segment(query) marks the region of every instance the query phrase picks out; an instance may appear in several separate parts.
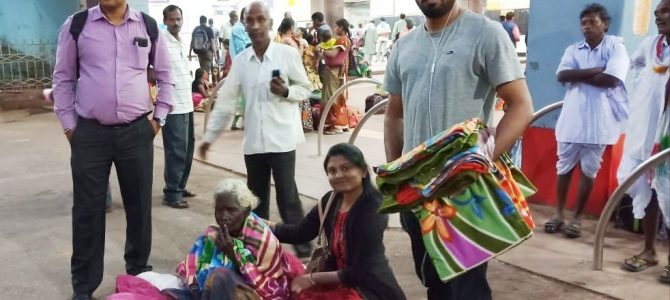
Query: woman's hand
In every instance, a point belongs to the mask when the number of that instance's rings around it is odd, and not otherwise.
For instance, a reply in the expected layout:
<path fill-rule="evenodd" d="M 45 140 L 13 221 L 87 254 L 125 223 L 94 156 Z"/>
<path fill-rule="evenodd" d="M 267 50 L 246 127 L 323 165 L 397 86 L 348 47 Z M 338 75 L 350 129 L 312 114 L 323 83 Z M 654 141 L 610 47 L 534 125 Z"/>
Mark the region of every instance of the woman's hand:
<path fill-rule="evenodd" d="M 296 295 L 300 293 L 304 290 L 305 290 L 315 286 L 314 285 L 310 279 L 308 274 L 304 274 L 295 278 L 294 278 L 291 284 L 291 289 L 292 293 L 296 294 Z"/>
<path fill-rule="evenodd" d="M 218 248 L 223 252 L 225 256 L 234 261 L 236 261 L 236 258 L 233 247 L 234 246 L 233 239 L 229 234 L 227 226 L 224 225 L 222 229 L 220 229 L 217 237 L 215 241 Z"/>

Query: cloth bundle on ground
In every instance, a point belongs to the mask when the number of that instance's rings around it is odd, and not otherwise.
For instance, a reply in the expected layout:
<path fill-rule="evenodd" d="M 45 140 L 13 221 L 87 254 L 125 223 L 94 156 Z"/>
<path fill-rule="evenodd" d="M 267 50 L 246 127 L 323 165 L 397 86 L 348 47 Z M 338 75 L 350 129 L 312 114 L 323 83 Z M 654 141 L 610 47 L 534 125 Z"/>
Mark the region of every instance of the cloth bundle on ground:
<path fill-rule="evenodd" d="M 512 162 L 508 155 L 503 154 L 497 162 L 491 161 L 488 153 L 492 152 L 493 136 L 477 118 L 456 125 L 426 141 L 400 158 L 376 168 L 378 186 L 384 198 L 380 213 L 390 213 L 411 210 L 420 222 L 424 243 L 431 259 L 442 281 L 447 281 L 487 261 L 531 237 L 534 224 L 525 198 L 537 190 Z"/>
<path fill-rule="evenodd" d="M 138 276 L 126 275 L 119 275 L 116 280 L 116 293 L 107 297 L 106 300 L 167 300 L 171 299 L 168 295 L 162 294 L 160 289 L 150 282 Z"/>

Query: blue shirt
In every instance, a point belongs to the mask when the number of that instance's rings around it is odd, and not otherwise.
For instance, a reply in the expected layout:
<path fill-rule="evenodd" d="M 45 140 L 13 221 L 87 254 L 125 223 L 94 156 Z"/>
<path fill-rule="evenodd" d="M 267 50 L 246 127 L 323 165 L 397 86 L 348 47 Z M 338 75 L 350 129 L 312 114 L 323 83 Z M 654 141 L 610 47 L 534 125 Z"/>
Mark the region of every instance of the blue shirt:
<path fill-rule="evenodd" d="M 233 27 L 231 36 L 230 47 L 229 47 L 231 59 L 233 59 L 240 53 L 247 48 L 247 45 L 251 44 L 251 41 L 242 22 L 237 22 Z"/>
<path fill-rule="evenodd" d="M 616 143 L 621 133 L 622 122 L 626 120 L 628 113 L 628 97 L 623 83 L 629 67 L 629 58 L 621 38 L 614 36 L 606 35 L 602 42 L 594 48 L 590 47 L 586 41 L 581 41 L 567 47 L 561 60 L 557 73 L 566 70 L 574 70 L 601 67 L 605 68 L 604 73 L 615 77 L 621 81 L 617 86 L 610 88 L 597 87 L 583 82 L 565 83 L 567 90 L 565 95 L 563 107 L 556 126 L 556 140 L 560 142 L 607 145 Z"/>

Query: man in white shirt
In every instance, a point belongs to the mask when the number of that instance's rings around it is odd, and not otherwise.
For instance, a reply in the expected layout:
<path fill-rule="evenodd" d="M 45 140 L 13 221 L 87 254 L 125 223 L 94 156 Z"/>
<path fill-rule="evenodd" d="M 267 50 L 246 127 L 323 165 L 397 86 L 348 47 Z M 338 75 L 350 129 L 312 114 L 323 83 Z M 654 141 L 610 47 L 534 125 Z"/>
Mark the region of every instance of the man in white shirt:
<path fill-rule="evenodd" d="M 407 31 L 407 21 L 405 20 L 406 16 L 403 12 L 400 15 L 400 19 L 394 23 L 393 32 L 392 30 L 391 39 L 394 43 L 397 40 L 399 33 Z"/>
<path fill-rule="evenodd" d="M 365 59 L 368 63 L 372 63 L 372 59 L 375 52 L 377 41 L 377 32 L 376 28 L 374 24 L 374 20 L 371 19 L 369 23 L 365 26 L 364 31 L 363 37 L 364 41 L 363 51 Z"/>
<path fill-rule="evenodd" d="M 380 22 L 377 26 L 376 29 L 378 37 L 377 40 L 377 49 L 376 53 L 377 53 L 376 61 L 380 61 L 384 56 L 387 49 L 389 45 L 389 36 L 391 33 L 391 29 L 389 24 L 385 22 L 385 18 L 382 17 Z"/>
<path fill-rule="evenodd" d="M 670 0 L 662 0 L 655 9 L 656 22 L 659 34 L 645 38 L 631 57 L 631 70 L 633 74 L 633 84 L 631 88 L 631 103 L 629 120 L 626 127 L 626 136 L 622 158 L 617 174 L 618 182 L 622 183 L 635 169 L 651 156 L 658 132 L 662 128 L 660 123 L 670 88 L 670 47 L 668 41 L 670 34 Z M 626 270 L 633 272 L 638 272 L 659 263 L 656 251 L 656 235 L 658 228 L 659 213 L 670 227 L 670 201 L 667 197 L 668 190 L 652 190 L 650 184 L 652 175 L 648 172 L 638 178 L 627 192 L 632 199 L 634 219 L 642 219 L 645 241 L 643 251 L 623 261 L 622 267 Z M 663 282 L 670 283 L 670 271 L 658 278 Z M 667 263 L 670 265 L 670 256 Z"/>
<path fill-rule="evenodd" d="M 173 105 L 172 110 L 167 117 L 162 131 L 165 160 L 164 178 L 165 182 L 163 204 L 175 208 L 187 208 L 188 204 L 182 197 L 192 197 L 196 195 L 186 190 L 186 185 L 189 177 L 195 145 L 193 113 L 194 109 L 191 94 L 191 84 L 192 80 L 187 57 L 189 48 L 180 40 L 179 33 L 183 24 L 181 8 L 174 5 L 169 5 L 163 10 L 164 22 L 169 34 L 165 34 L 171 64 L 176 83 L 172 101 Z"/>
<path fill-rule="evenodd" d="M 270 174 L 272 174 L 276 187 L 277 203 L 284 223 L 295 224 L 303 218 L 303 211 L 295 181 L 295 172 L 296 144 L 305 142 L 299 111 L 299 103 L 311 95 L 311 84 L 306 74 L 299 51 L 287 45 L 271 42 L 268 33 L 270 19 L 267 6 L 261 2 L 254 2 L 247 7 L 245 18 L 247 31 L 252 41 L 252 47 L 246 49 L 234 58 L 231 70 L 218 95 L 218 100 L 208 124 L 204 140 L 199 149 L 200 154 L 204 159 L 210 146 L 230 121 L 233 114 L 236 101 L 242 97 L 246 99 L 244 126 L 244 157 L 248 175 L 248 187 L 260 199 L 258 207 L 253 210 L 256 214 L 265 219 L 269 218 Z M 311 253 L 310 245 L 296 245 L 296 251 L 299 257 L 308 257 Z"/>
<path fill-rule="evenodd" d="M 565 51 L 557 71 L 557 79 L 567 87 L 563 107 L 556 126 L 556 138 L 558 145 L 558 161 L 556 166 L 558 175 L 557 192 L 557 214 L 545 224 L 545 231 L 552 234 L 562 231 L 565 236 L 571 238 L 579 238 L 581 231 L 580 217 L 592 189 L 593 183 L 602 163 L 602 155 L 607 145 L 615 144 L 621 135 L 621 123 L 626 120 L 628 115 L 628 98 L 623 84 L 629 65 L 629 58 L 621 38 L 605 34 L 611 19 L 605 7 L 599 4 L 590 4 L 580 13 L 581 27 L 585 40 L 570 45 Z M 573 171 L 578 163 L 581 167 L 576 208 L 573 220 L 564 228 L 564 215 L 563 211 Z"/>
<path fill-rule="evenodd" d="M 237 22 L 238 20 L 237 12 L 233 9 L 229 14 L 229 22 L 225 22 L 221 27 L 219 34 L 221 39 L 224 40 L 228 39 L 230 42 L 232 35 L 232 29 Z"/>

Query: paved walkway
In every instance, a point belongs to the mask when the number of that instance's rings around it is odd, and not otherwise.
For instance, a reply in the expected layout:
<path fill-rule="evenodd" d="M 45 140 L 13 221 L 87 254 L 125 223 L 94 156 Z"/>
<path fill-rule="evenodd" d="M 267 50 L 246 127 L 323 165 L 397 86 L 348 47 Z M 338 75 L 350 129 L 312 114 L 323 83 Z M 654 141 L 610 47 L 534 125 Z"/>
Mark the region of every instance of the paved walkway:
<path fill-rule="evenodd" d="M 586 220 L 583 225 L 583 237 L 576 240 L 566 240 L 559 235 L 553 236 L 543 232 L 542 225 L 552 215 L 553 209 L 533 204 L 533 216 L 538 225 L 535 236 L 528 241 L 498 258 L 499 261 L 521 268 L 541 276 L 593 291 L 613 298 L 626 299 L 670 299 L 670 287 L 657 283 L 657 277 L 661 274 L 665 261 L 661 259 L 661 265 L 640 273 L 633 274 L 619 270 L 619 263 L 625 258 L 640 251 L 642 244 L 642 237 L 610 228 L 606 241 L 604 271 L 592 271 L 593 234 L 597 219 Z M 319 199 L 329 188 L 322 166 L 323 157 L 317 156 L 317 135 L 313 133 L 306 133 L 307 142 L 297 147 L 296 179 L 300 193 L 309 198 Z M 242 150 L 242 131 L 232 132 L 226 131 L 212 147 L 207 162 L 241 174 L 246 174 Z M 361 132 L 356 143 L 362 150 L 371 166 L 377 165 L 385 161 L 383 141 L 383 115 L 373 116 Z M 350 91 L 350 105 L 363 108 L 363 98 L 374 91 L 371 85 L 362 85 Z M 345 134 L 323 137 L 324 154 L 330 146 L 340 142 L 347 142 L 350 134 Z M 658 242 L 659 258 L 667 257 L 667 244 Z M 196 117 L 199 136 L 202 132 L 202 114 Z M 400 227 L 397 217 L 391 217 L 390 227 Z M 569 299 L 560 297 L 554 299 Z"/>
<path fill-rule="evenodd" d="M 70 295 L 69 258 L 71 251 L 71 187 L 68 146 L 53 113 L 29 116 L 27 112 L 0 113 L 0 163 L 3 167 L 0 177 L 0 240 L 0 256 L 7 259 L 0 270 L 2 299 L 65 299 Z M 637 252 L 642 243 L 642 237 L 610 228 L 606 242 L 604 271 L 591 271 L 591 258 L 595 220 L 584 221 L 584 236 L 576 241 L 546 234 L 538 227 L 535 237 L 490 262 L 489 277 L 496 300 L 539 299 L 642 299 L 657 300 L 670 298 L 670 289 L 655 280 L 662 270 L 662 264 L 635 275 L 621 271 L 617 265 L 623 258 Z M 211 192 L 220 178 L 245 175 L 241 152 L 241 133 L 225 133 L 210 154 L 210 165 L 195 162 L 189 187 L 200 195 L 191 201 L 192 207 L 187 210 L 176 210 L 160 205 L 163 166 L 160 136 L 156 141 L 154 172 L 153 220 L 154 226 L 152 262 L 157 272 L 170 273 L 178 261 L 183 258 L 194 238 L 213 218 L 211 208 Z M 107 216 L 107 231 L 104 281 L 96 295 L 99 300 L 113 292 L 115 276 L 124 272 L 122 259 L 125 236 L 125 223 L 116 180 L 112 180 L 115 211 Z M 313 207 L 315 199 L 329 189 L 322 168 L 322 158 L 316 157 L 315 136 L 310 134 L 307 142 L 298 149 L 297 179 L 305 209 Z M 415 276 L 406 234 L 396 229 L 388 229 L 384 240 L 394 272 L 409 299 L 425 299 L 425 291 Z M 383 162 L 383 150 L 380 132 L 381 118 L 375 117 L 359 142 L 371 164 Z M 533 204 L 532 211 L 537 224 L 542 224 L 551 214 L 551 208 Z M 325 146 L 348 139 L 345 134 L 325 137 Z M 668 256 L 667 247 L 659 243 L 659 259 Z M 273 206 L 271 219 L 278 220 L 277 211 Z M 202 120 L 199 113 L 197 126 L 201 130 Z M 222 169 L 236 171 L 237 175 Z"/>

